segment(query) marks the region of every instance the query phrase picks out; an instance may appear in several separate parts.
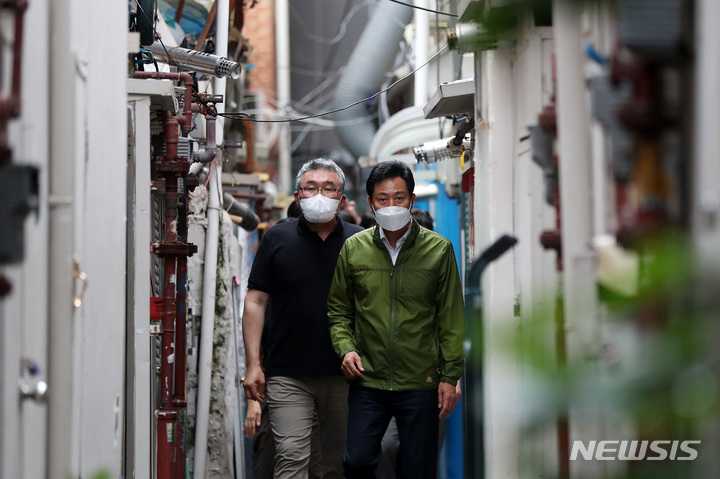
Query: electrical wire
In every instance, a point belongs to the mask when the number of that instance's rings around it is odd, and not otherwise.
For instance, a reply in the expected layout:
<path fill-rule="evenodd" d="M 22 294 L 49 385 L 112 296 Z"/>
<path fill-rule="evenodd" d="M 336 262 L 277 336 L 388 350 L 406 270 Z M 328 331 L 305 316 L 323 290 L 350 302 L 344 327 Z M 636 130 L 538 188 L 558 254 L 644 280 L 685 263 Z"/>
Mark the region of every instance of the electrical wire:
<path fill-rule="evenodd" d="M 241 121 L 251 121 L 257 123 L 280 123 L 311 120 L 349 109 L 360 104 L 371 100 L 386 92 L 399 83 L 408 78 L 442 53 L 448 46 L 447 44 L 424 63 L 406 75 L 392 83 L 387 87 L 368 97 L 343 107 L 315 114 L 302 115 L 291 118 L 269 119 L 265 120 L 257 119 L 246 113 L 218 113 L 214 105 L 208 104 L 194 86 L 192 88 L 193 98 L 204 107 L 208 114 L 214 117 L 218 116 Z M 322 43 L 334 44 L 344 36 L 347 24 L 357 11 L 370 2 L 366 1 L 348 12 L 341 24 L 338 35 L 331 40 L 326 40 L 307 32 L 308 37 L 313 38 Z M 153 32 L 165 51 L 170 62 L 180 71 L 184 71 L 172 57 L 155 29 L 154 22 L 151 22 L 138 0 L 135 1 L 139 9 L 153 27 Z M 390 0 L 396 3 L 437 14 L 435 19 L 440 14 L 457 17 L 457 15 L 420 7 L 395 0 Z M 321 126 L 332 127 L 340 123 L 331 121 L 327 125 L 317 124 Z M 308 133 L 309 129 L 305 127 L 301 134 L 302 138 Z M 216 161 L 212 161 L 211 173 Z M 197 197 L 188 193 L 191 197 L 196 198 L 203 193 L 201 192 Z M 299 142 L 295 141 L 295 147 L 299 147 Z M 354 123 L 365 119 L 350 121 Z M 367 118 L 375 118 L 375 114 Z M 203 192 L 207 185 L 206 181 Z M 307 31 L 307 26 L 303 24 L 305 28 Z M 309 94 L 314 94 L 315 90 Z M 309 100 L 306 95 L 305 99 Z"/>
<path fill-rule="evenodd" d="M 365 1 L 353 7 L 341 22 L 338 33 L 331 39 L 326 39 L 312 33 L 302 17 L 297 12 L 292 6 L 290 1 L 289 4 L 289 8 L 291 13 L 298 23 L 306 36 L 310 39 L 320 43 L 332 45 L 338 43 L 345 36 L 347 25 L 355 14 L 362 8 L 371 3 L 371 0 L 365 0 Z"/>
<path fill-rule="evenodd" d="M 458 15 L 454 14 L 440 11 L 426 8 L 417 6 L 410 4 L 397 0 L 390 0 L 391 2 L 403 5 L 408 7 L 425 11 L 432 13 L 450 16 L 455 17 Z"/>
<path fill-rule="evenodd" d="M 256 119 L 246 113 L 217 113 L 221 116 L 236 120 L 245 121 L 251 121 L 257 123 L 277 123 L 307 120 L 324 116 L 346 110 L 360 104 L 364 103 L 377 97 L 409 77 L 428 64 L 448 48 L 447 44 L 437 51 L 438 52 L 417 68 L 394 82 L 386 88 L 381 90 L 370 96 L 343 107 L 312 115 L 308 115 L 292 118 L 262 120 Z"/>

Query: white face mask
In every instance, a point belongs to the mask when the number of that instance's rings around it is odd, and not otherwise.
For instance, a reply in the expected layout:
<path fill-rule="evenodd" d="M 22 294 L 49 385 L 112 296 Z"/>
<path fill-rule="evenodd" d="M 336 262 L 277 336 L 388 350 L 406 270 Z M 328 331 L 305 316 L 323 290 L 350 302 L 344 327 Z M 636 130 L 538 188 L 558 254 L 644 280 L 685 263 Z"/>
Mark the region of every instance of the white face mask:
<path fill-rule="evenodd" d="M 379 209 L 375 211 L 375 217 L 377 224 L 387 231 L 398 231 L 409 223 L 411 216 L 410 209 L 397 206 L 390 206 Z"/>
<path fill-rule="evenodd" d="M 311 223 L 325 223 L 329 222 L 334 218 L 340 202 L 338 199 L 331 199 L 319 193 L 314 196 L 307 198 L 300 199 L 300 205 L 304 216 L 307 221 Z"/>

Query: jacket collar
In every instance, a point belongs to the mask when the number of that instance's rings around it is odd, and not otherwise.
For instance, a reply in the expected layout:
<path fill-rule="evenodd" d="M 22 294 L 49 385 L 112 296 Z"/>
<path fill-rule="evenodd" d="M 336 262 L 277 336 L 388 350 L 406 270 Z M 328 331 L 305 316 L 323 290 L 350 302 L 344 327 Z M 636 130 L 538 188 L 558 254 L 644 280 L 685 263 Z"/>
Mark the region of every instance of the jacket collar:
<path fill-rule="evenodd" d="M 411 217 L 410 229 L 410 233 L 403 245 L 405 247 L 411 246 L 415 240 L 418 235 L 424 235 L 424 233 L 421 233 L 422 228 L 419 224 L 415 219 Z M 380 236 L 380 225 L 375 225 L 373 228 L 373 241 L 377 247 L 385 249 L 385 246 Z"/>

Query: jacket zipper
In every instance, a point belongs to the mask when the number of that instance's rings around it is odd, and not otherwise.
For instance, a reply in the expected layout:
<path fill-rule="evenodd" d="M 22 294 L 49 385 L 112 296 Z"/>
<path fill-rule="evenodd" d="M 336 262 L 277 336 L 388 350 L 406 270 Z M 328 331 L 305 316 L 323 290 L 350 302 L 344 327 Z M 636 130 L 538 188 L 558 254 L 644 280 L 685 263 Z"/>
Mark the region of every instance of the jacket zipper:
<path fill-rule="evenodd" d="M 391 307 L 390 340 L 390 391 L 394 390 L 395 369 L 394 365 L 395 361 L 395 343 L 394 339 L 395 333 L 395 281 L 394 277 L 395 266 L 394 263 L 391 270 L 391 292 L 390 290 Z"/>

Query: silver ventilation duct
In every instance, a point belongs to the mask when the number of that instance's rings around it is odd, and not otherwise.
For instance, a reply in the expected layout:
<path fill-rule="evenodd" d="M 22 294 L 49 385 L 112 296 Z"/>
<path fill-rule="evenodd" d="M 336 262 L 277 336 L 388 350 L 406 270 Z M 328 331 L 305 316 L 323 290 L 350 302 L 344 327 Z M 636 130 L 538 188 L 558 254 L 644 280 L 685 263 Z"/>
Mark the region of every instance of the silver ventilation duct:
<path fill-rule="evenodd" d="M 360 38 L 338 83 L 333 103 L 333 109 L 341 108 L 374 94 L 380 89 L 393 65 L 400 43 L 403 38 L 405 26 L 412 20 L 413 12 L 409 7 L 390 2 L 381 2 L 377 7 Z M 369 116 L 365 105 L 361 104 L 335 114 L 336 125 L 335 129 L 343 145 L 357 158 L 367 155 L 377 127 L 371 119 L 362 120 Z"/>

